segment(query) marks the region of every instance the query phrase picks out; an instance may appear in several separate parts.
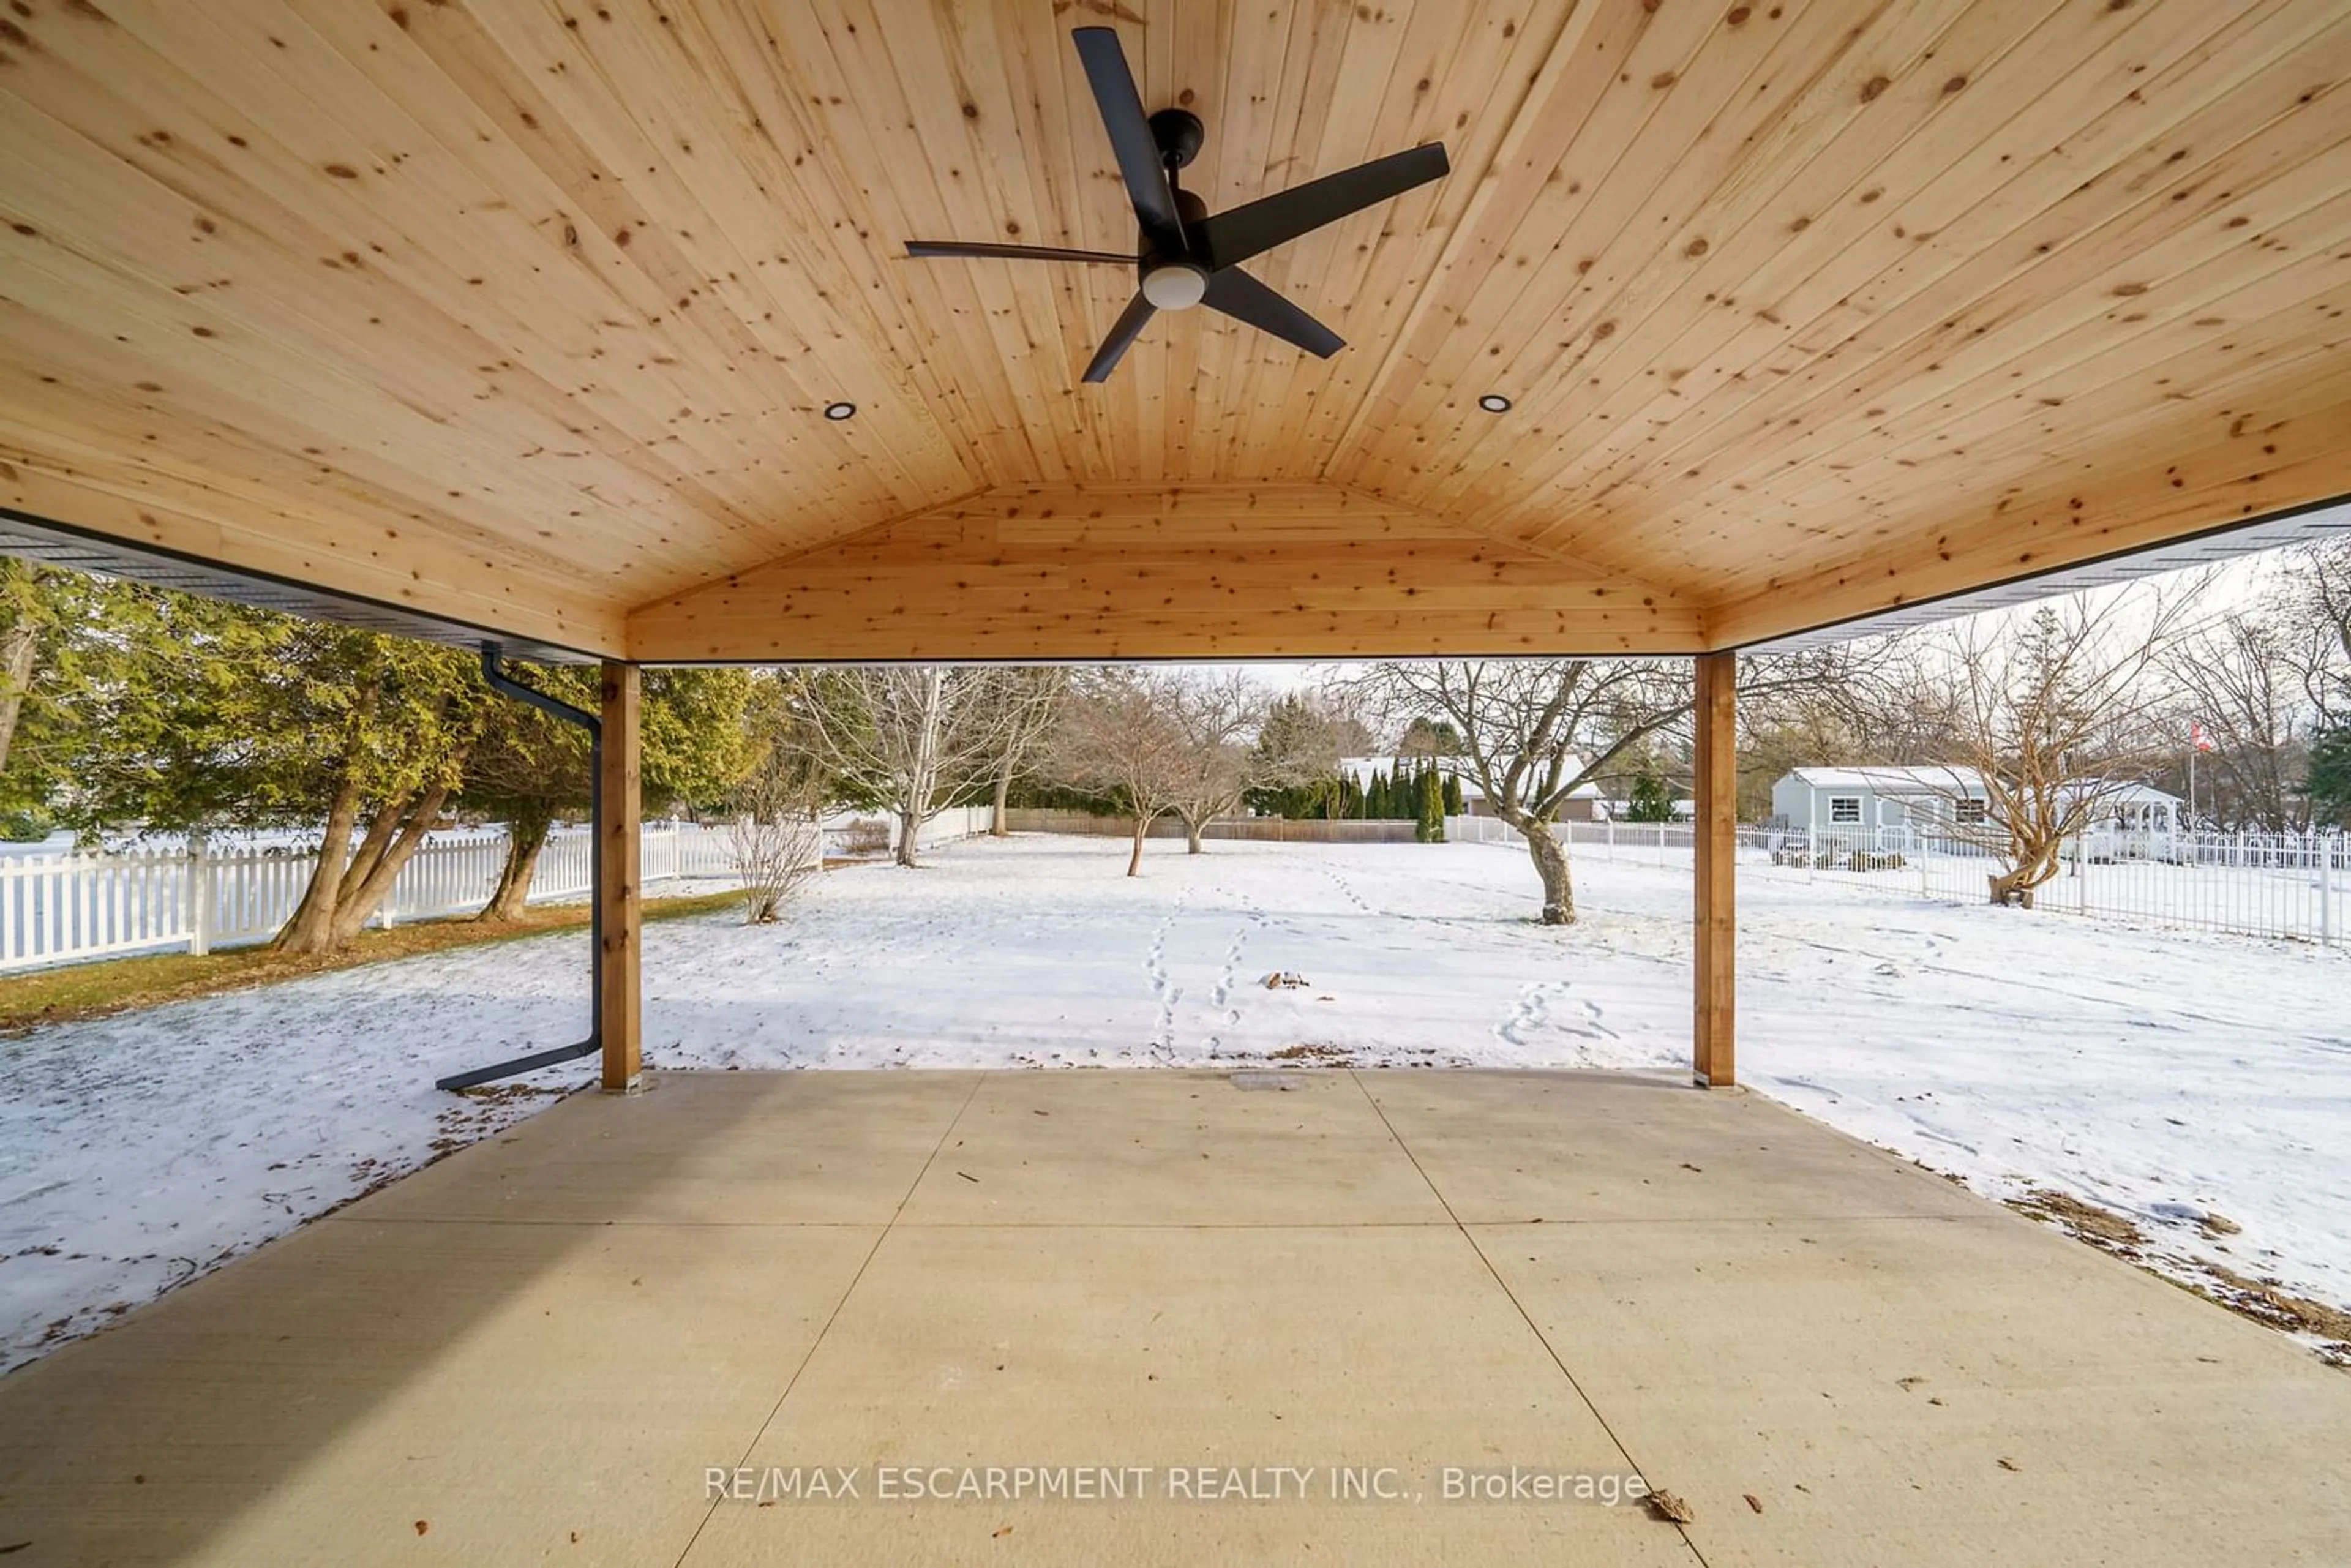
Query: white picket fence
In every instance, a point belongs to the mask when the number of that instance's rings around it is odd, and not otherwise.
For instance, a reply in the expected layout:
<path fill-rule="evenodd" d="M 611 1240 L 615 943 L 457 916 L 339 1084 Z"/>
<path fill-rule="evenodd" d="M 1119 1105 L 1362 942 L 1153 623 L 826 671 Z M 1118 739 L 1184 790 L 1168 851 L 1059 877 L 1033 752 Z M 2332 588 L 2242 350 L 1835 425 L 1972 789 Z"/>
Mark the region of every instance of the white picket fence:
<path fill-rule="evenodd" d="M 2351 943 L 2351 835 L 2222 833 L 2132 834 L 2099 830 L 2070 843 L 2058 877 L 2037 891 L 2034 907 L 2043 912 L 2331 944 Z M 1953 903 L 1982 903 L 2001 862 L 1983 843 L 1892 828 L 1875 832 L 1824 833 L 1815 846 L 1802 830 L 1740 829 L 1738 868 L 1742 876 L 1791 879 L 1851 888 L 1895 892 Z M 1560 823 L 1573 845 L 1600 857 L 1689 873 L 1695 864 L 1690 824 Z M 1447 818 L 1448 841 L 1519 845 L 1523 838 L 1496 819 Z"/>
<path fill-rule="evenodd" d="M 918 852 L 926 852 L 937 846 L 986 834 L 994 821 L 992 806 L 975 806 L 943 810 L 925 821 L 917 837 Z M 840 818 L 828 820 L 829 842 L 838 843 L 841 836 L 838 824 L 849 819 Z M 896 830 L 893 822 L 892 828 L 893 849 L 895 843 Z M 839 850 L 828 847 L 828 854 L 838 853 Z"/>
<path fill-rule="evenodd" d="M 316 852 L 283 844 L 208 849 L 200 843 L 110 853 L 0 855 L 0 974 L 120 955 L 182 949 L 195 953 L 270 938 L 294 912 L 315 865 Z M 374 918 L 379 925 L 475 912 L 486 904 L 496 885 L 507 847 L 503 828 L 434 833 L 404 866 Z M 732 879 L 737 874 L 726 824 L 647 822 L 643 829 L 643 882 L 647 888 L 688 878 Z M 585 897 L 590 890 L 591 834 L 584 825 L 554 829 L 538 861 L 528 899 L 533 904 Z M 924 824 L 919 840 L 924 849 L 987 831 L 992 813 L 986 807 L 941 811 Z M 894 848 L 895 828 L 883 819 L 842 813 L 825 821 L 825 854 L 841 857 L 878 829 Z"/>
<path fill-rule="evenodd" d="M 1606 860 L 1646 860 L 1660 866 L 1688 865 L 1693 852 L 1693 831 L 1689 823 L 1621 823 L 1611 821 L 1599 822 L 1571 821 L 1555 824 L 1569 843 L 1599 845 Z M 1444 820 L 1447 841 L 1481 843 L 1523 847 L 1524 836 L 1498 819 L 1475 816 L 1448 816 Z"/>

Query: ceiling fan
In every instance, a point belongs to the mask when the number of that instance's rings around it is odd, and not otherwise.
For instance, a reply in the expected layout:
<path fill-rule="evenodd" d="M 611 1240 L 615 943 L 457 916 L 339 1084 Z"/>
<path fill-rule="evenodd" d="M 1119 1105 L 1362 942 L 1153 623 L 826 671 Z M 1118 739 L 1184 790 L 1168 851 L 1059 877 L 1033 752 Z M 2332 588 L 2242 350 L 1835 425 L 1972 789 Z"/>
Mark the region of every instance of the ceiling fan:
<path fill-rule="evenodd" d="M 1204 305 L 1327 359 L 1344 340 L 1299 307 L 1240 269 L 1238 263 L 1324 225 L 1447 174 L 1449 166 L 1442 143 L 1429 143 L 1313 181 L 1222 213 L 1208 214 L 1199 196 L 1180 188 L 1176 174 L 1196 156 L 1206 134 L 1201 120 L 1187 110 L 1169 108 L 1146 116 L 1117 35 L 1109 27 L 1082 27 L 1072 33 L 1140 227 L 1136 254 L 957 241 L 909 240 L 905 246 L 910 258 L 984 257 L 1116 264 L 1138 268 L 1140 287 L 1083 373 L 1085 382 L 1103 382 L 1156 311 Z"/>

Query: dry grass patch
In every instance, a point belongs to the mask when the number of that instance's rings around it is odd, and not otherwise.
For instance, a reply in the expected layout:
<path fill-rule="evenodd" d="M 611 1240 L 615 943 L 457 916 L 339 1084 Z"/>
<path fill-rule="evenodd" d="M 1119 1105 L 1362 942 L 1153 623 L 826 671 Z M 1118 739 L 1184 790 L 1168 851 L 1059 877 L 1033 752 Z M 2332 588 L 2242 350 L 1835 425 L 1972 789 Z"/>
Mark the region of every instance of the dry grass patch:
<path fill-rule="evenodd" d="M 2149 1239 L 2135 1222 L 2105 1207 L 2052 1189 L 2036 1189 L 2009 1205 L 2033 1218 L 2055 1225 L 2078 1239 L 2137 1264 L 2158 1277 L 2268 1327 L 2320 1340 L 2319 1355 L 2332 1364 L 2351 1367 L 2351 1311 L 2284 1291 L 2274 1284 L 2253 1279 L 2210 1260 L 2164 1250 L 2155 1260 L 2148 1258 Z M 2241 1228 L 2223 1219 L 2217 1228 L 2210 1216 L 2200 1228 L 2207 1238 L 2238 1233 Z"/>
<path fill-rule="evenodd" d="M 2012 1207 L 2036 1219 L 2058 1225 L 2078 1238 L 2108 1250 L 2136 1259 L 2147 1238 L 2135 1222 L 2112 1211 L 2056 1190 L 2043 1188 L 2010 1201 Z"/>
<path fill-rule="evenodd" d="M 2201 1265 L 2212 1277 L 2216 1284 L 2199 1291 L 2241 1314 L 2274 1327 L 2337 1342 L 2351 1343 L 2351 1311 L 2286 1292 L 2274 1286 L 2238 1273 L 2223 1265 L 2207 1261 Z"/>

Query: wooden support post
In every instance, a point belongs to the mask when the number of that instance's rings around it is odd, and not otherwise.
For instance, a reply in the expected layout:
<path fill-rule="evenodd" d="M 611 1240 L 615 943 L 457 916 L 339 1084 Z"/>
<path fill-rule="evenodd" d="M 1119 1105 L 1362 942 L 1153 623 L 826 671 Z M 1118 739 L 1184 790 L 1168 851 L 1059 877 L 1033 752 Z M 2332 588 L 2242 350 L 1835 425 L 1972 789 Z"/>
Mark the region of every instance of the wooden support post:
<path fill-rule="evenodd" d="M 603 814 L 598 844 L 601 927 L 599 974 L 602 1061 L 601 1086 L 608 1092 L 632 1092 L 638 1087 L 641 1069 L 642 868 L 641 815 L 640 675 L 635 664 L 608 660 L 602 666 L 601 758 Z"/>
<path fill-rule="evenodd" d="M 1700 655 L 1695 660 L 1695 790 L 1696 805 L 1694 1074 L 1698 1085 L 1719 1088 L 1735 1083 L 1735 882 L 1737 809 L 1736 737 L 1736 654 L 1725 653 Z"/>

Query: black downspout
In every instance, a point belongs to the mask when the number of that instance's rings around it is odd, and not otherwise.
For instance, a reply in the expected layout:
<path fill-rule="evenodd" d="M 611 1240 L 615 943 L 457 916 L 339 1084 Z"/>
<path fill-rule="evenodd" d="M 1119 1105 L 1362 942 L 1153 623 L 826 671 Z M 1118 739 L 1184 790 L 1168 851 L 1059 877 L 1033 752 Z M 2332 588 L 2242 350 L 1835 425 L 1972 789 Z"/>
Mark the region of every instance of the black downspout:
<path fill-rule="evenodd" d="M 500 644 L 486 642 L 482 647 L 482 672 L 486 684 L 495 691 L 586 730 L 590 736 L 591 959 L 590 1023 L 587 1038 L 574 1044 L 553 1048 L 437 1080 L 436 1090 L 461 1090 L 601 1052 L 602 1027 L 603 915 L 601 847 L 605 821 L 601 762 L 602 738 L 601 718 L 513 679 L 502 667 Z"/>

